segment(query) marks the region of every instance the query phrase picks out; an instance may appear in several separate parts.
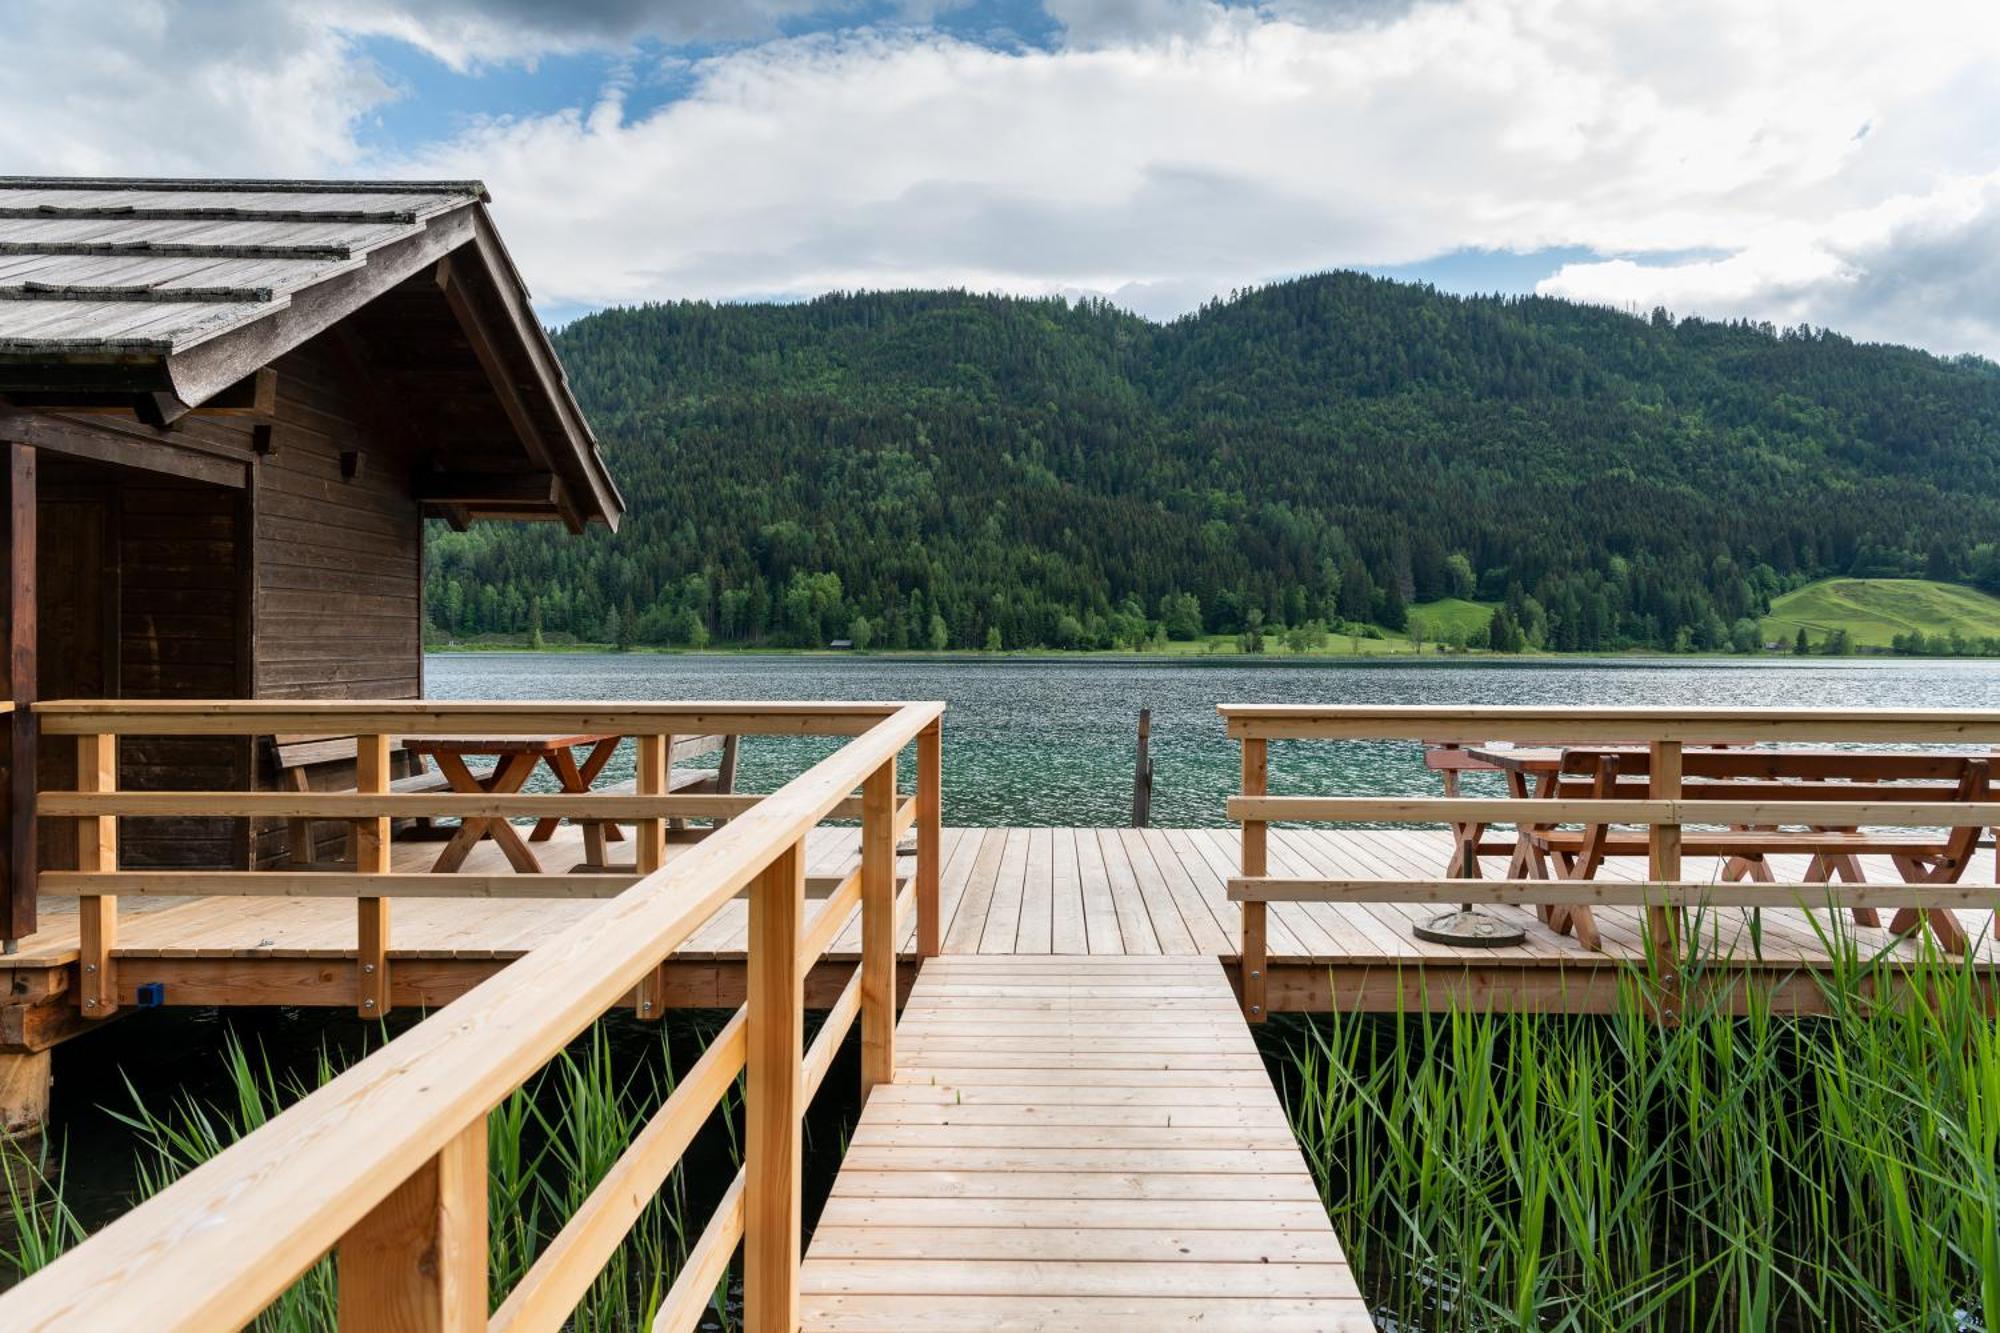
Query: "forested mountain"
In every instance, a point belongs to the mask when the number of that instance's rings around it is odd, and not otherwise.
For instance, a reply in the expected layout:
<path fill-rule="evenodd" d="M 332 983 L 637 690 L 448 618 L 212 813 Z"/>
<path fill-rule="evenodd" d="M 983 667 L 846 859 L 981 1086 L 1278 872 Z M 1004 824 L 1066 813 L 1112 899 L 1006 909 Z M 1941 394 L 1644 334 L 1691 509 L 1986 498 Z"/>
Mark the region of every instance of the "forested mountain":
<path fill-rule="evenodd" d="M 1826 331 L 1627 315 L 1543 298 L 1468 298 L 1341 272 L 1255 289 L 1160 326 L 1106 305 L 928 291 L 842 295 L 789 305 L 670 304 L 606 311 L 574 322 L 556 340 L 631 506 L 619 535 L 486 525 L 433 535 L 428 602 L 436 633 L 571 633 L 590 640 L 812 644 L 852 636 L 880 647 L 1107 646 L 1245 628 L 1367 621 L 1400 628 L 1412 603 L 1453 595 L 1505 603 L 1490 632 L 1495 645 L 1718 647 L 1784 589 L 1826 574 L 2000 580 L 2000 366 L 1851 341 Z"/>

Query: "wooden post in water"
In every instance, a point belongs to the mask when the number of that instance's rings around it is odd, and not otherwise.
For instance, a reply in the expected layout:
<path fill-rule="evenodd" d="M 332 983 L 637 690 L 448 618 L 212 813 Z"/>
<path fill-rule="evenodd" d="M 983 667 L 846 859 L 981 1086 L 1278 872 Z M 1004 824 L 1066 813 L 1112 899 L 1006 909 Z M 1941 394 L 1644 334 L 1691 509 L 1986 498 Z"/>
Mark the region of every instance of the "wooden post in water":
<path fill-rule="evenodd" d="M 1133 792 L 1131 824 L 1135 829 L 1149 826 L 1153 779 L 1152 762 L 1150 756 L 1150 709 L 1142 707 L 1139 716 Z"/>

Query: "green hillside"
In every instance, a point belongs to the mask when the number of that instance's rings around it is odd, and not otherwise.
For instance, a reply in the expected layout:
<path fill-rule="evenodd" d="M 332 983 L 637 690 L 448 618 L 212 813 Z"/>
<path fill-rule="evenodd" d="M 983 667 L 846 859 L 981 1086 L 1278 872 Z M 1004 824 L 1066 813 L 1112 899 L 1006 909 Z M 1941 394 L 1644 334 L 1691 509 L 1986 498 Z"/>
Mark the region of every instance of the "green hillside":
<path fill-rule="evenodd" d="M 1930 638 L 1957 635 L 1969 641 L 2000 637 L 2000 598 L 1962 585 L 1918 579 L 1873 579 L 1831 578 L 1812 583 L 1776 598 L 1762 624 L 1766 640 L 1792 641 L 1803 626 L 1814 645 L 1843 628 L 1855 648 L 1890 648 L 1896 636 L 1919 632 Z"/>
<path fill-rule="evenodd" d="M 1483 642 L 1496 609 L 1495 605 L 1456 598 L 1447 598 L 1411 607 L 1409 613 L 1410 633 L 1420 632 L 1427 642 L 1450 641 L 1465 645 L 1476 646 Z"/>
<path fill-rule="evenodd" d="M 1526 651 L 1719 650 L 1754 636 L 1778 593 L 1812 579 L 1934 578 L 2000 588 L 2000 366 L 1857 342 L 1827 331 L 1629 314 L 1542 298 L 1470 298 L 1341 272 L 1254 289 L 1162 325 L 1104 304 L 933 291 L 841 294 L 789 305 L 684 302 L 599 312 L 565 327 L 556 342 L 631 506 L 622 530 L 579 539 L 532 524 L 434 532 L 426 573 L 433 638 L 542 632 L 635 643 L 800 646 L 864 637 L 876 648 L 1100 649 L 1312 626 L 1406 629 L 1410 613 L 1470 627 L 1469 603 L 1496 605 L 1494 643 Z"/>

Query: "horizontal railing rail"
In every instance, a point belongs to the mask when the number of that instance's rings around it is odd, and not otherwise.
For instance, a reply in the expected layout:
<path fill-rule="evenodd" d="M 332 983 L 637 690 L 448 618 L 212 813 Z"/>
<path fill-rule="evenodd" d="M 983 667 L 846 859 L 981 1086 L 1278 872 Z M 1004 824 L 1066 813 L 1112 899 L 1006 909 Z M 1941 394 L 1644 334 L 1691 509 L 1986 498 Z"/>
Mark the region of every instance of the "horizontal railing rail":
<path fill-rule="evenodd" d="M 1242 905 L 1242 992 L 1247 1016 L 1262 1019 L 1268 985 L 1267 904 L 1274 902 L 1418 902 L 1534 905 L 1547 923 L 1597 947 L 1592 906 L 1643 907 L 1653 946 L 1677 960 L 1681 910 L 1703 906 L 1840 908 L 1868 922 L 1877 906 L 1897 909 L 1894 931 L 1930 927 L 1949 950 L 1967 943 L 1953 908 L 2000 909 L 2000 886 L 1957 884 L 1981 830 L 2000 825 L 2000 802 L 1989 799 L 1988 769 L 2000 740 L 2000 710 L 1877 710 L 1225 705 L 1218 710 L 1241 749 L 1241 789 L 1225 806 L 1242 830 L 1241 872 L 1228 883 L 1228 896 Z M 1398 741 L 1427 746 L 1531 745 L 1587 751 L 1593 774 L 1557 766 L 1535 796 L 1519 781 L 1507 798 L 1458 797 L 1455 778 L 1439 798 L 1271 794 L 1271 744 L 1304 741 Z M 1442 823 L 1454 828 L 1453 869 L 1431 880 L 1321 878 L 1270 873 L 1269 830 L 1273 823 Z M 1507 879 L 1481 878 L 1482 829 L 1514 826 L 1518 839 Z M 1976 747 L 1977 752 L 1924 760 L 1922 751 L 1858 758 L 1849 749 L 1782 752 L 1785 744 L 1820 746 Z M 1641 882 L 1595 881 L 1593 857 L 1641 852 L 1649 862 Z M 1716 883 L 1682 879 L 1683 851 L 1689 846 L 1726 858 L 1726 878 Z M 1762 857 L 1795 847 L 1813 857 L 1804 882 L 1776 883 Z M 1898 861 L 1905 883 L 1868 884 L 1855 858 L 1880 853 Z M 1552 878 L 1540 869 L 1542 841 L 1558 848 Z M 1861 772 L 1852 794 L 1826 777 Z M 1907 784 L 1956 772 L 1958 783 Z M 1687 774 L 1690 751 L 1708 771 Z M 1863 827 L 1911 832 L 1861 836 Z"/>
<path fill-rule="evenodd" d="M 463 841 L 510 819 L 575 820 L 590 831 L 630 825 L 655 866 L 666 821 L 733 819 L 757 807 L 757 794 L 671 791 L 669 768 L 676 738 L 707 735 L 853 738 L 900 714 L 894 702 L 701 701 L 676 703 L 383 700 L 59 700 L 33 705 L 42 736 L 73 738 L 78 758 L 76 791 L 44 791 L 35 798 L 36 816 L 77 825 L 76 868 L 39 872 L 36 894 L 78 900 L 78 1002 L 84 1017 L 107 1018 L 128 1002 L 118 970 L 118 898 L 152 896 L 351 898 L 357 903 L 355 1006 L 363 1016 L 379 1017 L 391 1007 L 391 902 L 396 898 L 602 898 L 622 892 L 652 867 L 634 861 L 629 873 L 594 864 L 571 874 L 541 872 L 512 831 L 501 827 L 512 875 L 395 872 L 391 859 L 391 820 L 416 818 L 478 825 Z M 404 738 L 549 737 L 633 737 L 642 777 L 629 791 L 396 791 L 389 758 Z M 352 738 L 355 781 L 352 791 L 118 791 L 119 738 L 157 735 L 271 737 L 325 735 Z M 165 818 L 252 820 L 250 866 L 240 869 L 148 869 L 119 864 L 120 820 Z M 917 737 L 916 794 L 900 799 L 892 813 L 897 833 L 918 825 L 915 880 L 920 898 L 934 906 L 938 871 L 939 755 L 934 727 Z M 344 821 L 352 831 L 349 870 L 262 865 L 256 849 L 258 821 Z M 864 815 L 864 797 L 843 794 L 828 816 L 851 820 Z M 935 953 L 935 924 L 925 915 L 920 946 Z"/>
<path fill-rule="evenodd" d="M 561 730 L 624 734 L 698 734 L 859 736 L 899 710 L 894 702 L 711 701 L 664 703 L 551 701 L 327 700 L 50 700 L 33 704 L 44 735 L 152 735 L 341 734 L 530 736 Z"/>
<path fill-rule="evenodd" d="M 912 801 L 896 797 L 897 754 L 911 741 L 934 779 L 942 704 L 889 705 L 871 727 L 700 842 L 661 863 L 662 843 L 640 838 L 640 880 L 0 1297 L 0 1328 L 241 1328 L 323 1255 L 336 1252 L 341 1327 L 459 1329 L 487 1325 L 486 1115 L 591 1023 L 634 991 L 643 994 L 668 956 L 730 898 L 748 890 L 747 1001 L 490 1318 L 491 1328 L 555 1330 L 564 1323 L 733 1082 L 744 1079 L 744 1165 L 676 1276 L 653 1327 L 666 1331 L 694 1326 L 740 1241 L 744 1250 L 745 1326 L 758 1332 L 796 1327 L 801 1215 L 800 1116 L 852 1024 L 860 1022 L 863 1092 L 893 1077 L 896 947 L 907 911 L 917 911 L 919 942 L 936 939 L 935 906 L 917 875 L 897 893 L 895 838 L 909 821 L 933 839 L 940 806 L 930 777 Z M 802 1041 L 805 973 L 857 902 L 861 910 L 862 960 L 809 1050 Z M 806 917 L 805 839 L 861 791 L 861 866 L 832 887 L 813 918 Z M 664 785 L 664 747 L 643 745 L 638 783 L 644 792 Z"/>
<path fill-rule="evenodd" d="M 1967 710 L 1730 708 L 1356 705 L 1348 706 L 1224 704 L 1218 708 L 1233 739 L 1404 740 L 1467 745 L 1495 742 L 1583 745 L 1669 742 L 1682 744 L 1788 742 L 2000 745 L 2000 710 Z"/>

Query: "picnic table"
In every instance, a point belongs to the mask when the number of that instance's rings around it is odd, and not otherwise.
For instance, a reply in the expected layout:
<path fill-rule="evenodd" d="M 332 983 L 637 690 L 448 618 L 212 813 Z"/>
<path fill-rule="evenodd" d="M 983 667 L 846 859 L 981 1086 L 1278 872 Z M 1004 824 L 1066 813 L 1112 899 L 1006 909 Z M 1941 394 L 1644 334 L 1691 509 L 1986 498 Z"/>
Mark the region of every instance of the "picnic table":
<path fill-rule="evenodd" d="M 1683 750 L 1681 800 L 1979 802 L 1989 799 L 1991 756 L 1930 752 L 1807 749 L 1755 749 L 1708 746 Z M 1825 824 L 1789 829 L 1768 823 L 1683 831 L 1682 854 L 1720 858 L 1724 880 L 1774 881 L 1769 856 L 1791 852 L 1810 856 L 1805 882 L 1866 882 L 1859 856 L 1885 855 L 1907 883 L 1955 883 L 1968 868 L 1982 830 L 1971 825 L 1942 831 L 1868 829 Z M 1465 748 L 1461 769 L 1479 767 L 1505 774 L 1510 796 L 1523 799 L 1646 799 L 1650 784 L 1650 751 L 1640 746 L 1518 747 L 1490 745 Z M 1553 824 L 1517 824 L 1507 878 L 1592 878 L 1608 858 L 1648 855 L 1648 832 L 1600 824 L 1567 829 Z M 1928 921 L 1942 948 L 1962 953 L 1966 934 L 1950 909 L 1908 907 L 1897 910 L 1889 929 L 1903 934 Z M 1543 906 L 1537 912 L 1552 927 L 1594 948 L 1598 936 L 1588 906 Z M 1474 824 L 1457 829 L 1451 872 L 1476 877 L 1486 826 Z M 1857 924 L 1880 926 L 1875 908 L 1852 908 Z"/>
<path fill-rule="evenodd" d="M 539 766 L 546 765 L 565 793 L 588 793 L 623 738 L 619 735 L 595 733 L 554 736 L 404 738 L 403 745 L 410 753 L 430 758 L 457 793 L 506 795 L 520 792 Z M 540 873 L 541 863 L 526 843 L 549 841 L 560 821 L 553 816 L 538 820 L 525 841 L 505 818 L 465 818 L 432 867 L 434 873 L 457 872 L 477 843 L 491 837 L 517 872 Z M 616 823 L 581 820 L 588 865 L 603 866 L 605 842 L 624 838 Z M 474 772 L 466 759 L 491 756 L 495 762 L 485 774 Z M 576 751 L 586 750 L 580 763 Z"/>

